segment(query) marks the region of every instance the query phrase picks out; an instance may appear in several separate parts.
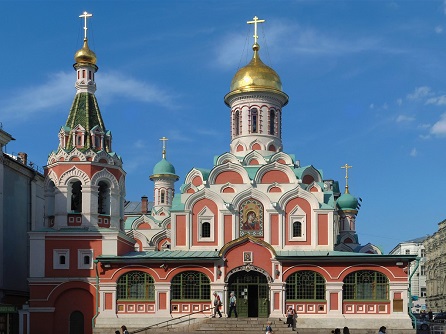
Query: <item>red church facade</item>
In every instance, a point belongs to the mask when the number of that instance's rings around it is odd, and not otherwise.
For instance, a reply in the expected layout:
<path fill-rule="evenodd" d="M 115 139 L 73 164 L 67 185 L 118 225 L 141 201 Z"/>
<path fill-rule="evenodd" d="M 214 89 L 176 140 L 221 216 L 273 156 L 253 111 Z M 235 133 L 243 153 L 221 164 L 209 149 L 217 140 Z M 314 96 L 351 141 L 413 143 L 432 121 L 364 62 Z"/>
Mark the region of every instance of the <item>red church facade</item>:
<path fill-rule="evenodd" d="M 311 165 L 303 166 L 291 155 L 284 152 L 281 135 L 283 107 L 289 102 L 277 73 L 260 60 L 260 47 L 255 39 L 252 61 L 235 74 L 225 101 L 230 110 L 231 138 L 230 151 L 217 156 L 212 169 L 192 168 L 176 194 L 174 184 L 179 179 L 172 164 L 166 160 L 166 149 L 164 145 L 162 160 L 153 168 L 154 204 L 149 210 L 147 198 L 143 198 L 140 212 L 125 213 L 125 173 L 120 156 L 112 150 L 112 133 L 105 127 L 95 95 L 96 54 L 90 50 L 86 35 L 83 47 L 75 53 L 76 94 L 66 122 L 59 132 L 59 147 L 50 154 L 45 171 L 45 224 L 30 232 L 31 253 L 30 303 L 21 315 L 22 333 L 97 333 L 118 328 L 124 323 L 135 329 L 193 312 L 196 318 L 212 315 L 212 293 L 217 292 L 223 300 L 222 313 L 228 313 L 229 295 L 233 291 L 238 301 L 238 317 L 282 317 L 289 305 L 297 311 L 300 327 L 311 327 L 323 320 L 327 328 L 348 325 L 352 328 L 375 328 L 378 320 L 389 328 L 412 329 L 407 311 L 409 298 L 407 269 L 414 255 L 383 255 L 373 244 L 359 245 L 355 224 L 359 201 L 350 194 L 347 183 L 342 194 L 338 182 L 324 178 L 322 172 Z"/>

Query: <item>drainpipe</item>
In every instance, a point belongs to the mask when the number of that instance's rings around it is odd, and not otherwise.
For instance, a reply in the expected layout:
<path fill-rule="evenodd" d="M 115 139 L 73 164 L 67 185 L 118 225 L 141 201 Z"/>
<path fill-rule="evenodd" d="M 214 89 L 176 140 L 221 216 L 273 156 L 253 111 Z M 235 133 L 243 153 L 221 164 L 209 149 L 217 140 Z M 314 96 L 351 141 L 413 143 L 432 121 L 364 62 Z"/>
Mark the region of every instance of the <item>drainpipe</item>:
<path fill-rule="evenodd" d="M 416 330 L 417 326 L 417 320 L 415 316 L 413 315 L 412 310 L 412 298 L 411 285 L 411 281 L 413 276 L 416 272 L 419 266 L 420 261 L 420 257 L 417 257 L 416 259 L 416 263 L 415 267 L 413 271 L 410 275 L 409 280 L 408 294 L 410 299 L 408 305 L 409 312 L 408 312 L 414 324 L 414 327 Z M 408 264 L 408 265 L 410 269 L 410 264 Z"/>
<path fill-rule="evenodd" d="M 94 260 L 95 265 L 96 279 L 96 296 L 95 300 L 96 308 L 96 312 L 92 319 L 92 328 L 95 328 L 95 321 L 99 314 L 99 282 L 98 265 L 99 261 L 98 260 Z"/>

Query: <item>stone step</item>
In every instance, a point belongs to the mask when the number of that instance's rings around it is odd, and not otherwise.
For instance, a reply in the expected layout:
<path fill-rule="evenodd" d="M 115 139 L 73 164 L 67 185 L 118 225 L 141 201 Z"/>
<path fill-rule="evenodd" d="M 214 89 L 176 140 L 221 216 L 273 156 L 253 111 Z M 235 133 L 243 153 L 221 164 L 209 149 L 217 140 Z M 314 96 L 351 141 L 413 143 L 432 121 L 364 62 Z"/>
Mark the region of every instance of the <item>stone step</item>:
<path fill-rule="evenodd" d="M 334 328 L 322 328 L 320 321 L 318 326 L 316 322 L 313 327 L 309 327 L 311 321 L 307 321 L 306 328 L 299 328 L 299 320 L 297 325 L 298 327 L 295 332 L 284 323 L 284 319 L 273 318 L 269 319 L 263 318 L 214 318 L 196 319 L 197 321 L 188 325 L 177 325 L 160 328 L 152 328 L 146 331 L 138 332 L 141 334 L 158 334 L 167 333 L 184 334 L 188 333 L 211 334 L 229 334 L 233 333 L 254 334 L 258 334 L 265 333 L 266 321 L 270 322 L 275 334 L 330 334 Z M 387 328 L 387 334 L 416 334 L 416 331 L 411 329 L 397 329 Z M 356 329 L 351 327 L 350 332 L 356 334 L 377 334 L 377 328 L 367 329 Z M 99 334 L 99 332 L 94 333 Z"/>

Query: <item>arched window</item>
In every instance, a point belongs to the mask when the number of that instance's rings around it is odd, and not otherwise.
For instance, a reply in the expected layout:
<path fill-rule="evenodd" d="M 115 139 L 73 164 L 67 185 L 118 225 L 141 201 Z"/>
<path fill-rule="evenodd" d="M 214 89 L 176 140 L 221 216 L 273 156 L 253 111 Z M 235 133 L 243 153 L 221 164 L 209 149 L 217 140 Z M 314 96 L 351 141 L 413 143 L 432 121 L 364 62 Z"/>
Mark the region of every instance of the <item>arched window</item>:
<path fill-rule="evenodd" d="M 154 279 L 149 274 L 139 271 L 133 271 L 125 274 L 120 277 L 117 282 L 117 300 L 126 300 L 130 299 L 135 300 L 155 300 L 155 294 Z"/>
<path fill-rule="evenodd" d="M 293 223 L 293 237 L 301 237 L 302 235 L 302 223 L 300 221 L 296 221 L 294 222 Z"/>
<path fill-rule="evenodd" d="M 320 274 L 316 272 L 312 271 L 299 271 L 291 275 L 290 275 L 286 281 L 286 300 L 325 300 L 325 294 L 326 290 L 325 285 L 325 281 L 324 277 Z"/>
<path fill-rule="evenodd" d="M 101 140 L 101 136 L 97 135 L 95 135 L 94 138 L 95 148 L 98 150 L 102 149 Z"/>
<path fill-rule="evenodd" d="M 208 277 L 204 274 L 196 271 L 189 271 L 178 274 L 172 279 L 171 286 L 171 296 L 172 300 L 192 300 L 209 300 L 211 296 L 210 289 L 210 281 Z"/>
<path fill-rule="evenodd" d="M 238 109 L 235 113 L 234 121 L 235 133 L 236 136 L 240 135 L 240 115 Z"/>
<path fill-rule="evenodd" d="M 275 131 L 276 115 L 275 110 L 271 109 L 270 111 L 269 124 L 269 134 L 271 135 L 275 135 Z"/>
<path fill-rule="evenodd" d="M 82 212 L 82 186 L 80 181 L 75 181 L 70 184 L 71 186 L 71 211 L 76 212 Z"/>
<path fill-rule="evenodd" d="M 211 226 L 209 222 L 203 222 L 201 225 L 201 237 L 205 238 L 209 238 L 211 235 Z"/>
<path fill-rule="evenodd" d="M 254 109 L 251 109 L 251 133 L 257 133 L 258 131 L 258 110 L 256 108 L 252 108 Z"/>
<path fill-rule="evenodd" d="M 101 180 L 98 184 L 99 188 L 98 189 L 98 213 L 101 214 L 106 214 L 106 215 L 110 214 L 110 189 L 109 185 L 105 182 Z"/>
<path fill-rule="evenodd" d="M 363 270 L 354 272 L 346 276 L 343 282 L 343 300 L 389 300 L 389 283 L 387 277 L 383 274 L 376 271 Z"/>
<path fill-rule="evenodd" d="M 166 203 L 165 200 L 165 196 L 166 198 L 165 194 L 165 190 L 161 190 L 160 195 L 160 202 L 161 204 L 165 204 Z"/>

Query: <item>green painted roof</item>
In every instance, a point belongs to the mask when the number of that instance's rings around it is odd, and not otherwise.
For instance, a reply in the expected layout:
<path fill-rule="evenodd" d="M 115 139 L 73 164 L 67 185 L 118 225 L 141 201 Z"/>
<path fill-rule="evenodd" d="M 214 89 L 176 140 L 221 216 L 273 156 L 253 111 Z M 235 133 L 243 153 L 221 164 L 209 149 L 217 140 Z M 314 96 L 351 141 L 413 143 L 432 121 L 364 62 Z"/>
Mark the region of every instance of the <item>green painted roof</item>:
<path fill-rule="evenodd" d="M 203 180 L 207 181 L 208 177 L 209 177 L 210 171 L 209 169 L 198 168 L 194 168 L 201 172 L 203 179 Z"/>
<path fill-rule="evenodd" d="M 135 216 L 133 217 L 127 217 L 127 218 L 124 223 L 125 226 L 124 227 L 125 230 L 130 230 L 134 221 L 140 217 L 141 216 Z"/>
<path fill-rule="evenodd" d="M 173 199 L 172 201 L 172 205 L 170 210 L 171 212 L 176 211 L 183 211 L 185 206 L 185 204 L 181 202 L 181 194 L 175 194 Z"/>
<path fill-rule="evenodd" d="M 134 260 L 135 262 L 142 261 L 179 261 L 184 260 L 188 261 L 196 259 L 197 260 L 216 260 L 221 258 L 218 255 L 218 251 L 188 251 L 178 250 L 174 251 L 167 250 L 163 251 L 156 251 L 134 252 L 130 252 L 124 255 L 120 256 L 112 256 L 102 255 L 97 258 L 100 262 L 107 261 L 111 262 L 130 261 Z"/>
<path fill-rule="evenodd" d="M 254 166 L 244 166 L 244 168 L 247 172 L 250 179 L 253 180 L 254 178 L 261 166 L 256 165 Z"/>

